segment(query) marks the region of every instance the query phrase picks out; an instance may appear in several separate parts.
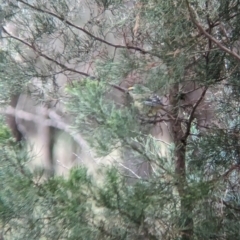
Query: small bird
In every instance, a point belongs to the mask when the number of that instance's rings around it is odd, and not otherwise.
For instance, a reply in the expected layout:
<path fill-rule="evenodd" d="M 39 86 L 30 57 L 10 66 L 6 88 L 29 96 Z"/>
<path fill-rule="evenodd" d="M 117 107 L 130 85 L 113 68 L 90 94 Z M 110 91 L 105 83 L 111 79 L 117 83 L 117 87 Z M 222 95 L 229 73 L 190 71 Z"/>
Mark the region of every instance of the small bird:
<path fill-rule="evenodd" d="M 157 95 L 155 94 L 149 97 L 150 98 L 145 99 L 144 104 L 149 106 L 154 107 L 164 106 L 164 103 L 163 105 L 161 98 Z"/>
<path fill-rule="evenodd" d="M 137 108 L 140 114 L 147 115 L 152 114 L 150 115 L 157 114 L 158 111 L 163 108 L 164 104 L 163 104 L 161 99 L 157 94 L 153 94 L 149 89 L 142 85 L 138 84 L 137 84 L 132 87 L 128 88 L 128 93 L 131 98 L 133 106 Z"/>

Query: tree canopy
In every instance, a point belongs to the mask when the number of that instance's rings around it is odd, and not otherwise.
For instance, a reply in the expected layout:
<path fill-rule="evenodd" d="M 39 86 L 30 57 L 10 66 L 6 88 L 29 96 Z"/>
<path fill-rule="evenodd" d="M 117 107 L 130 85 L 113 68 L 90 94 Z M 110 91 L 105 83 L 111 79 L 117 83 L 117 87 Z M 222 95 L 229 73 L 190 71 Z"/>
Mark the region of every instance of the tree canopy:
<path fill-rule="evenodd" d="M 62 131 L 70 135 L 84 154 L 78 154 L 78 165 L 69 170 L 68 176 L 64 177 L 56 174 L 46 177 L 43 169 L 28 167 L 34 156 L 34 151 L 29 150 L 28 139 L 16 142 L 2 117 L 0 130 L 0 182 L 1 186 L 0 203 L 0 223 L 3 239 L 164 239 L 179 239 L 183 240 L 198 239 L 238 239 L 240 235 L 239 229 L 239 169 L 240 163 L 239 140 L 239 93 L 240 33 L 239 29 L 240 3 L 235 0 L 139 0 L 135 1 L 113 0 L 57 0 L 51 1 L 19 0 L 7 1 L 1 0 L 1 22 L 0 95 L 2 114 L 14 117 L 18 131 L 26 133 L 19 119 Z M 6 108 L 18 94 L 27 94 L 33 103 L 44 107 L 46 111 L 35 114 L 19 110 L 21 104 Z M 90 156 L 96 166 L 94 174 L 88 170 Z"/>

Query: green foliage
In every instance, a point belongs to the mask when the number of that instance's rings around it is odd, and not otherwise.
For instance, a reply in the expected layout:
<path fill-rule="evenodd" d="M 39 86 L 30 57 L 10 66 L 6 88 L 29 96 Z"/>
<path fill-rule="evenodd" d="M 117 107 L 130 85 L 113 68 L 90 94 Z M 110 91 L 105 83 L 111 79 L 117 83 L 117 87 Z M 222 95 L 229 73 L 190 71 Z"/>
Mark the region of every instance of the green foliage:
<path fill-rule="evenodd" d="M 2 144 L 6 143 L 6 140 L 11 138 L 11 134 L 8 127 L 4 125 L 3 124 L 3 120 L 2 122 L 1 120 L 2 124 L 0 128 L 0 144 Z"/>
<path fill-rule="evenodd" d="M 142 237 L 147 237 L 151 239 L 168 238 L 177 239 L 179 203 L 177 195 L 172 194 L 174 185 L 170 182 L 160 182 L 158 177 L 145 181 L 139 180 L 131 187 L 117 169 L 106 169 L 104 183 L 101 187 L 95 185 L 87 173 L 85 168 L 80 167 L 72 169 L 68 178 L 56 177 L 43 181 L 39 181 L 41 177 L 32 174 L 24 163 L 27 155 L 21 154 L 22 158 L 16 161 L 12 158 L 1 161 L 1 185 L 2 189 L 0 201 L 1 224 L 6 231 L 5 235 L 6 239 L 130 239 L 138 239 Z M 210 199 L 214 200 L 217 192 L 209 188 L 208 184 L 203 182 L 189 187 L 189 194 L 185 196 L 187 200 L 195 204 L 193 217 L 196 222 L 196 239 L 213 236 L 214 233 L 220 236 L 221 232 L 230 231 L 230 236 L 237 236 L 238 223 L 231 217 L 227 211 L 222 215 L 218 215 L 214 207 L 214 202 L 210 203 Z M 226 220 L 223 224 L 222 220 L 225 215 Z M 221 227 L 221 231 L 216 231 Z M 6 158 L 9 155 L 5 153 Z"/>
<path fill-rule="evenodd" d="M 239 26 L 239 2 L 231 0 L 208 1 L 196 0 L 139 0 L 132 6 L 129 2 L 117 0 L 103 0 L 89 1 L 80 6 L 78 1 L 49 1 L 48 5 L 36 1 L 32 6 L 21 1 L 23 7 L 3 4 L 4 21 L 11 20 L 19 27 L 18 37 L 8 35 L 0 55 L 0 95 L 2 106 L 13 94 L 29 91 L 32 98 L 49 106 L 55 101 L 63 103 L 73 121 L 73 129 L 87 140 L 98 157 L 111 157 L 111 152 L 117 148 L 120 161 L 113 166 L 101 168 L 94 179 L 83 165 L 73 168 L 65 178 L 58 176 L 46 178 L 43 170 L 31 170 L 27 164 L 34 159 L 27 144 L 14 142 L 7 127 L 1 121 L 0 134 L 0 217 L 1 228 L 5 239 L 105 239 L 114 240 L 161 239 L 165 240 L 238 239 L 240 233 L 239 198 L 240 131 L 239 112 L 240 101 L 238 48 L 240 35 Z M 161 94 L 166 100 L 166 109 L 153 110 L 141 104 L 153 93 Z M 66 76 L 68 83 L 63 94 L 56 78 L 60 75 Z M 155 125 L 147 126 L 141 119 L 150 113 Z M 148 165 L 149 174 L 145 168 L 138 174 L 139 162 Z M 116 88 L 121 92 L 121 101 L 113 98 Z M 162 133 L 169 142 L 150 135 L 150 130 L 158 136 Z M 208 89 L 203 101 L 199 102 L 204 89 Z M 205 124 L 202 118 L 209 114 L 211 119 Z M 55 41 L 61 45 L 61 51 L 56 51 Z M 92 18 L 85 21 L 83 13 Z M 121 86 L 133 86 L 132 91 Z M 135 165 L 134 171 L 130 168 L 130 164 Z M 90 72 L 95 77 L 87 77 Z M 215 111 L 208 111 L 211 106 Z M 166 138 L 166 131 L 170 132 Z"/>
<path fill-rule="evenodd" d="M 106 85 L 103 81 L 99 82 L 87 79 L 86 79 L 80 83 L 76 83 L 74 87 L 68 88 L 68 92 L 71 97 L 71 103 L 68 104 L 70 112 L 76 116 L 76 121 L 77 127 L 83 130 L 82 133 L 86 135 L 93 146 L 98 150 L 100 154 L 108 154 L 115 145 L 121 141 L 124 142 L 128 139 L 135 136 L 138 130 L 138 126 L 135 124 L 136 122 L 132 113 L 131 110 L 124 108 L 117 108 L 115 104 L 107 99 L 105 95 L 108 89 Z"/>

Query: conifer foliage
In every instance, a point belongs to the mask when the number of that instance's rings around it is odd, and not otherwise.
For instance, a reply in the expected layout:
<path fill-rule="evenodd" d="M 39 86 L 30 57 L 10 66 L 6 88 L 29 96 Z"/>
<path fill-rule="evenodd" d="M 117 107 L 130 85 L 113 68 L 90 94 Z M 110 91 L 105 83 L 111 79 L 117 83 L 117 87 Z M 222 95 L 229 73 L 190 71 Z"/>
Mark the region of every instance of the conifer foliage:
<path fill-rule="evenodd" d="M 240 198 L 239 179 L 240 157 L 239 145 L 240 139 L 239 115 L 240 97 L 239 91 L 240 37 L 239 25 L 240 3 L 235 0 L 143 0 L 132 1 L 112 0 L 56 0 L 52 1 L 18 0 L 7 1 L 1 0 L 1 26 L 0 85 L 1 111 L 17 118 L 58 129 L 71 135 L 84 152 L 83 139 L 89 144 L 97 173 L 91 174 L 83 159 L 81 164 L 72 168 L 67 177 L 58 176 L 46 177 L 43 169 L 28 167 L 34 158 L 34 153 L 29 146 L 28 139 L 16 142 L 2 117 L 0 131 L 0 217 L 1 239 L 100 239 L 145 240 L 240 239 Z M 47 106 L 48 119 L 44 121 L 30 113 L 20 112 L 6 108 L 13 97 L 21 93 L 28 94 L 35 103 Z M 118 159 L 108 163 L 114 151 Z M 144 164 L 149 167 L 140 172 L 139 168 Z M 61 110 L 61 115 L 55 113 Z"/>

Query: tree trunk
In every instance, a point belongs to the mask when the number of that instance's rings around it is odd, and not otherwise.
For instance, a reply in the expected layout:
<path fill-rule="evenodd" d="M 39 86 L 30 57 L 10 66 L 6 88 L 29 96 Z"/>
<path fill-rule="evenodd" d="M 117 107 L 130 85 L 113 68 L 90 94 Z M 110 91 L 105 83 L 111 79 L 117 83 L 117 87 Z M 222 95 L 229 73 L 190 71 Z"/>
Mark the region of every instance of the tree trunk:
<path fill-rule="evenodd" d="M 179 116 L 180 112 L 178 95 L 179 91 L 179 84 L 175 84 L 171 87 L 169 96 L 170 106 L 172 106 L 172 114 L 174 118 L 170 125 L 170 130 L 173 142 L 175 146 L 174 155 L 174 160 L 176 177 L 177 189 L 179 195 L 180 201 L 180 217 L 179 228 L 183 230 L 181 232 L 182 236 L 181 240 L 191 240 L 193 233 L 193 221 L 191 216 L 192 212 L 191 202 L 189 202 L 188 193 L 188 188 L 186 178 L 186 165 L 185 161 L 186 151 L 186 144 L 185 133 L 182 129 L 181 120 Z"/>
<path fill-rule="evenodd" d="M 7 115 L 6 120 L 7 124 L 11 130 L 12 134 L 16 141 L 16 142 L 20 142 L 23 138 L 23 134 L 20 132 L 17 124 L 16 119 L 14 115 Z M 14 108 L 15 109 L 17 105 L 19 98 L 20 94 L 16 94 L 11 97 L 10 106 Z"/>

